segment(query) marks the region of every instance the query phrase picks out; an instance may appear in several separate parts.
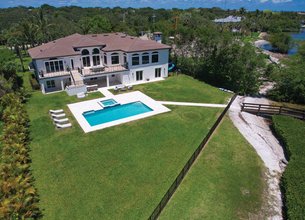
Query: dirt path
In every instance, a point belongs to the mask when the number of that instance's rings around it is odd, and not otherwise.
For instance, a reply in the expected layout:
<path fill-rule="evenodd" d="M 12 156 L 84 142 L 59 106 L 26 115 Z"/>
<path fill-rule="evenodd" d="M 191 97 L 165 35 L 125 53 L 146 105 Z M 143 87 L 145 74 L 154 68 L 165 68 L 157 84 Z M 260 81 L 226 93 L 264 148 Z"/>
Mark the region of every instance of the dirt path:
<path fill-rule="evenodd" d="M 266 180 L 268 187 L 266 194 L 266 203 L 263 208 L 263 212 L 268 216 L 264 216 L 264 218 L 271 219 L 282 219 L 282 203 L 281 194 L 279 186 L 279 180 L 287 162 L 284 155 L 283 149 L 279 142 L 274 136 L 270 128 L 270 121 L 252 114 L 240 111 L 242 102 L 263 103 L 269 104 L 268 99 L 262 98 L 258 98 L 246 97 L 238 96 L 233 103 L 229 111 L 229 115 L 234 124 L 240 132 L 247 140 L 253 147 L 264 163 L 267 169 L 266 174 Z"/>

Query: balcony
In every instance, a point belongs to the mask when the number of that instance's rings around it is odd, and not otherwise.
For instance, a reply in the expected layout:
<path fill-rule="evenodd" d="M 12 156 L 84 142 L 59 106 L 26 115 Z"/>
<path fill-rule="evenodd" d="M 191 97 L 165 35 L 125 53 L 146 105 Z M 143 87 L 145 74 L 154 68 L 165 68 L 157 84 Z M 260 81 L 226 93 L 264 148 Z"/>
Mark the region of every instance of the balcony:
<path fill-rule="evenodd" d="M 104 66 L 90 67 L 81 69 L 81 72 L 82 76 L 87 76 L 98 75 L 110 73 L 119 72 L 128 70 L 128 65 L 116 65 L 118 66 L 113 66 L 107 67 L 109 66 Z"/>
<path fill-rule="evenodd" d="M 40 70 L 38 74 L 40 79 L 49 78 L 63 76 L 69 76 L 70 74 L 70 72 L 68 71 L 52 72 L 50 72 L 48 73 L 43 70 Z M 77 70 L 73 70 L 71 71 L 76 71 L 77 73 Z"/>

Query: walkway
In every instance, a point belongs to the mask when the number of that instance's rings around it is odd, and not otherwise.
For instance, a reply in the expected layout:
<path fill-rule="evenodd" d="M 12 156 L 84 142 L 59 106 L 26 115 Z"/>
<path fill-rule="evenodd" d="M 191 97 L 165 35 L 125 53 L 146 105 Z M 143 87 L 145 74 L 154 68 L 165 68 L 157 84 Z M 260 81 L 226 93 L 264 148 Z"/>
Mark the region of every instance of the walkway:
<path fill-rule="evenodd" d="M 209 107 L 224 108 L 228 105 L 224 104 L 217 104 L 201 103 L 184 102 L 180 102 L 164 101 L 157 101 L 161 104 L 168 105 L 173 105 L 186 106 L 203 107 Z"/>
<path fill-rule="evenodd" d="M 241 112 L 241 103 L 245 102 L 258 103 L 264 103 L 269 104 L 268 100 L 264 98 L 255 98 L 238 96 L 233 103 L 229 111 L 229 115 L 235 126 L 245 138 L 253 147 L 264 163 L 267 168 L 266 174 L 267 180 L 268 189 L 266 195 L 267 204 L 263 205 L 265 209 L 269 210 L 269 219 L 282 219 L 282 203 L 281 194 L 279 186 L 281 173 L 284 171 L 285 166 L 287 162 L 284 155 L 283 149 L 278 141 L 274 136 L 270 127 L 270 122 L 263 118 L 246 112 Z"/>
<path fill-rule="evenodd" d="M 115 96 L 106 88 L 99 88 L 98 91 L 102 93 L 105 97 L 110 97 Z"/>

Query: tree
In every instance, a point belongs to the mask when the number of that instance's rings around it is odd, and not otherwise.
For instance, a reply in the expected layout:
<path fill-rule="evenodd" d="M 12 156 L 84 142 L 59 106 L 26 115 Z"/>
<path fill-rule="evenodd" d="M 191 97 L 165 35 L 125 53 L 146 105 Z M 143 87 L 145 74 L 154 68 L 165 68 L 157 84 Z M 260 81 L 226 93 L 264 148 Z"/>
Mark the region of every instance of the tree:
<path fill-rule="evenodd" d="M 301 45 L 298 54 L 285 63 L 285 65 L 280 68 L 277 75 L 275 79 L 276 84 L 274 89 L 269 93 L 270 97 L 274 99 L 279 101 L 292 102 L 303 104 L 305 104 L 305 76 L 304 72 L 305 66 L 305 44 Z"/>
<path fill-rule="evenodd" d="M 286 33 L 282 32 L 277 33 L 271 34 L 269 40 L 273 47 L 276 48 L 277 51 L 281 53 L 288 53 L 289 50 L 292 46 L 292 39 L 290 35 Z"/>
<path fill-rule="evenodd" d="M 101 33 L 110 32 L 112 31 L 112 27 L 110 22 L 106 17 L 98 15 L 99 16 L 95 16 L 89 20 L 89 25 L 88 23 L 90 30 L 89 28 L 89 33 Z"/>

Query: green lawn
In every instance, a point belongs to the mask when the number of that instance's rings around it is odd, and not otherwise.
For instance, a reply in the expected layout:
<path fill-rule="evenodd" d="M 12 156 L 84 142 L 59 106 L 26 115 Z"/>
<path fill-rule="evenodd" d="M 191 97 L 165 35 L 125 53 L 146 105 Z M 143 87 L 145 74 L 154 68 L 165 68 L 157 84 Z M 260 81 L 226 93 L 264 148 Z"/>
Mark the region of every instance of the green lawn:
<path fill-rule="evenodd" d="M 196 80 L 191 77 L 186 75 L 181 74 L 179 75 L 170 77 L 163 81 L 145 84 L 134 86 L 134 90 L 139 90 L 153 98 L 160 101 L 174 101 L 187 102 L 210 103 L 216 103 L 218 104 L 227 103 L 228 99 L 232 96 L 232 94 L 224 92 L 203 82 Z"/>
<path fill-rule="evenodd" d="M 32 167 L 41 201 L 40 205 L 43 211 L 44 219 L 144 219 L 148 217 L 174 179 L 215 121 L 217 117 L 223 109 L 188 107 L 171 107 L 171 112 L 86 134 L 82 130 L 69 112 L 66 104 L 78 101 L 75 97 L 68 97 L 65 92 L 47 95 L 43 95 L 39 92 L 34 92 L 28 103 L 27 107 L 31 122 L 30 130 L 32 139 L 31 148 Z M 64 108 L 74 128 L 59 131 L 55 129 L 48 115 L 48 109 Z M 89 94 L 88 99 L 97 97 L 99 93 Z"/>
<path fill-rule="evenodd" d="M 264 186 L 263 175 L 264 170 L 262 162 L 257 155 L 254 150 L 241 135 L 228 118 L 224 120 L 192 168 L 162 213 L 160 219 L 249 219 L 250 214 L 257 214 L 262 204 L 262 198 Z"/>

